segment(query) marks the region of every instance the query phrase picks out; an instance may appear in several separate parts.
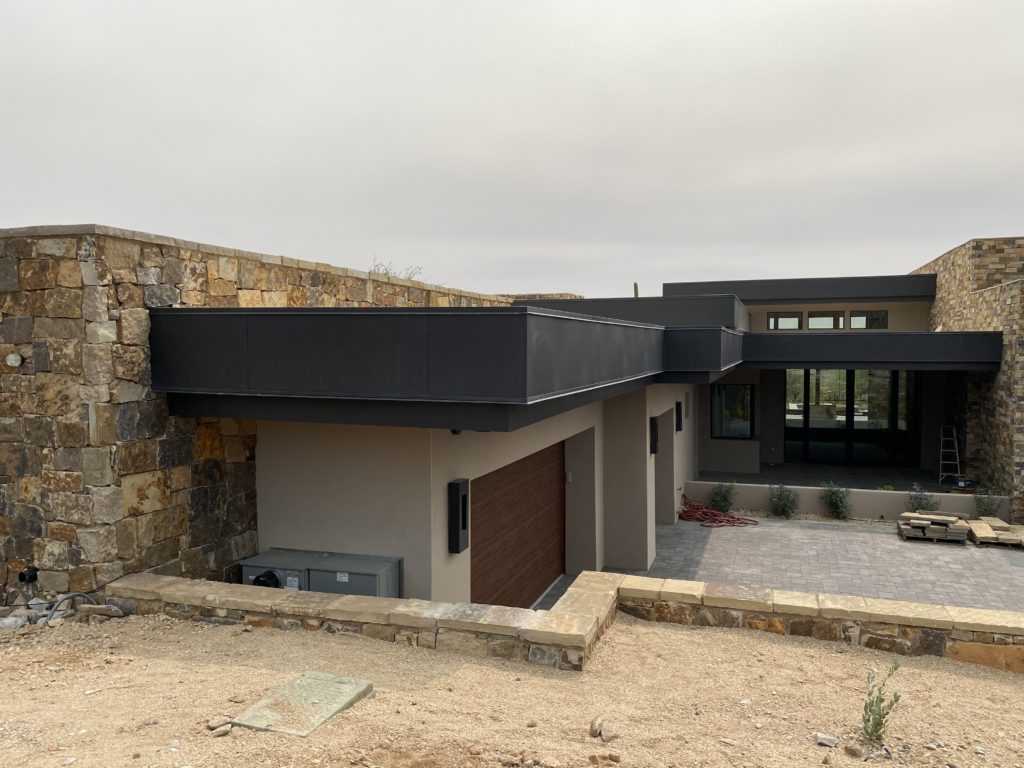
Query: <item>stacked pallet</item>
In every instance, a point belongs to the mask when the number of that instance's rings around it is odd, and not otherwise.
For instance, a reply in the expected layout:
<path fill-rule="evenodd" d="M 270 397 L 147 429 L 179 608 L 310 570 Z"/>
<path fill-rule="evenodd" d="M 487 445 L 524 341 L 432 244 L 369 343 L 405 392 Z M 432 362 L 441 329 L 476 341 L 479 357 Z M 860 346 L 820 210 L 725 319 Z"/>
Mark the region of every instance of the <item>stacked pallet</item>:
<path fill-rule="evenodd" d="M 957 542 L 965 545 L 968 535 L 971 530 L 969 525 L 959 517 L 921 512 L 906 512 L 901 514 L 897 524 L 897 532 L 901 539 L 905 540 L 912 539 L 916 540 L 947 541 Z"/>
<path fill-rule="evenodd" d="M 987 545 L 991 544 L 1015 547 L 1024 546 L 1019 530 L 1020 526 L 1012 526 L 995 517 L 983 517 L 968 522 L 971 540 L 980 545 Z"/>

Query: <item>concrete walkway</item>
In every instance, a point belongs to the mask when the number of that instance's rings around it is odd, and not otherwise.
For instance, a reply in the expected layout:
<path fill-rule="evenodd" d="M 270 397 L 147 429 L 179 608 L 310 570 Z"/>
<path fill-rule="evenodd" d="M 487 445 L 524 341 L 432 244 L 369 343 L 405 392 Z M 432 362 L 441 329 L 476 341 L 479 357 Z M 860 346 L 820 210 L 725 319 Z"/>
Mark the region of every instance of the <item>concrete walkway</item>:
<path fill-rule="evenodd" d="M 1024 611 L 1024 549 L 923 542 L 902 542 L 891 525 L 801 521 L 761 520 L 759 527 L 708 529 L 688 521 L 657 527 L 657 558 L 648 572 L 650 576 L 769 587 L 806 592 L 826 592 L 971 607 Z"/>

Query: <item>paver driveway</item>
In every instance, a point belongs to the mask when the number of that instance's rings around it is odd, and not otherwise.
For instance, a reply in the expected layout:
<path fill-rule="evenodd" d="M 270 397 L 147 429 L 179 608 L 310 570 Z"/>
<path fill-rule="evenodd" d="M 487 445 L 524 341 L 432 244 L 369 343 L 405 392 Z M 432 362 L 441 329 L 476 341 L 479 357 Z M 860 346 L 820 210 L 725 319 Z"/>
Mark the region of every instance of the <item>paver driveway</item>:
<path fill-rule="evenodd" d="M 900 541 L 891 525 L 797 521 L 761 520 L 757 527 L 708 529 L 690 521 L 657 527 L 657 558 L 647 573 L 651 576 L 770 587 L 799 591 L 836 593 L 963 606 L 1024 611 L 1024 550 L 941 543 Z"/>

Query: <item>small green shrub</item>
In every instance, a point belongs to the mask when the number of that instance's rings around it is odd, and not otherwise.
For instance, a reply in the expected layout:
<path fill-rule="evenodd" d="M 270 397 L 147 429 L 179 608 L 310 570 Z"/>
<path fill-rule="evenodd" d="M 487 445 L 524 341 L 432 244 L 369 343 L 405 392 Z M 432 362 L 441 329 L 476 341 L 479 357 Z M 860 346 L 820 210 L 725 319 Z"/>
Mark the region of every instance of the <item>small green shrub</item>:
<path fill-rule="evenodd" d="M 710 507 L 718 511 L 728 513 L 733 507 L 736 489 L 734 483 L 719 483 L 715 485 L 709 495 L 708 499 Z"/>
<path fill-rule="evenodd" d="M 893 491 L 894 487 L 890 484 L 887 484 L 879 486 L 874 490 L 883 491 Z"/>
<path fill-rule="evenodd" d="M 980 517 L 992 516 L 997 517 L 1001 507 L 1001 499 L 998 493 L 990 488 L 978 487 L 975 492 L 974 496 L 975 500 L 976 513 Z"/>
<path fill-rule="evenodd" d="M 916 482 L 912 484 L 907 504 L 908 510 L 912 512 L 920 511 L 925 512 L 933 512 L 940 510 L 940 502 L 934 498 L 931 494 L 924 491 L 920 484 Z"/>
<path fill-rule="evenodd" d="M 785 518 L 790 518 L 799 506 L 799 494 L 794 490 L 783 485 L 770 487 L 769 508 L 770 513 L 775 516 Z"/>
<path fill-rule="evenodd" d="M 821 500 L 829 511 L 835 518 L 844 520 L 849 518 L 852 510 L 849 498 L 849 489 L 828 482 L 823 485 L 823 489 L 821 495 Z"/>
<path fill-rule="evenodd" d="M 890 679 L 900 667 L 899 661 L 894 660 L 886 675 L 879 680 L 877 674 L 877 670 L 872 670 L 869 674 L 867 680 L 867 694 L 862 717 L 862 732 L 865 739 L 870 742 L 879 743 L 883 741 L 888 718 L 893 710 L 900 700 L 899 692 L 894 692 L 887 699 L 886 692 L 886 685 Z"/>

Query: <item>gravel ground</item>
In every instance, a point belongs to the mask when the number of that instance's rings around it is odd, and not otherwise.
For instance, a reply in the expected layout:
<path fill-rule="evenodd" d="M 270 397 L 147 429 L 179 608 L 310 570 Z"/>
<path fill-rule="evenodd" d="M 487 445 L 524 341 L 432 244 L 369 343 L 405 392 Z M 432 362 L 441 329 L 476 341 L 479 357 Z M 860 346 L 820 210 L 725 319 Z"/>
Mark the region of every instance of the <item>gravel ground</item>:
<path fill-rule="evenodd" d="M 299 631 L 255 630 L 136 617 L 99 625 L 70 624 L 25 635 L 5 634 L 0 642 L 0 764 L 10 766 L 402 766 L 407 768 L 478 767 L 533 760 L 539 765 L 591 766 L 591 756 L 615 754 L 624 766 L 786 766 L 851 765 L 860 762 L 843 751 L 857 734 L 866 672 L 892 662 L 888 654 L 830 643 L 744 631 L 649 624 L 620 614 L 585 673 L 558 672 L 500 660 L 476 660 L 435 651 L 404 648 L 363 638 Z M 935 658 L 908 658 L 893 681 L 904 697 L 892 718 L 889 742 L 896 765 L 1020 767 L 1024 762 L 1024 677 Z M 226 738 L 210 738 L 204 724 L 218 715 L 232 715 L 306 669 L 370 678 L 376 685 L 376 697 L 334 717 L 307 739 L 235 728 Z M 606 745 L 587 735 L 591 719 L 601 713 L 620 737 Z M 842 740 L 835 750 L 814 745 L 815 731 L 829 732 Z"/>

